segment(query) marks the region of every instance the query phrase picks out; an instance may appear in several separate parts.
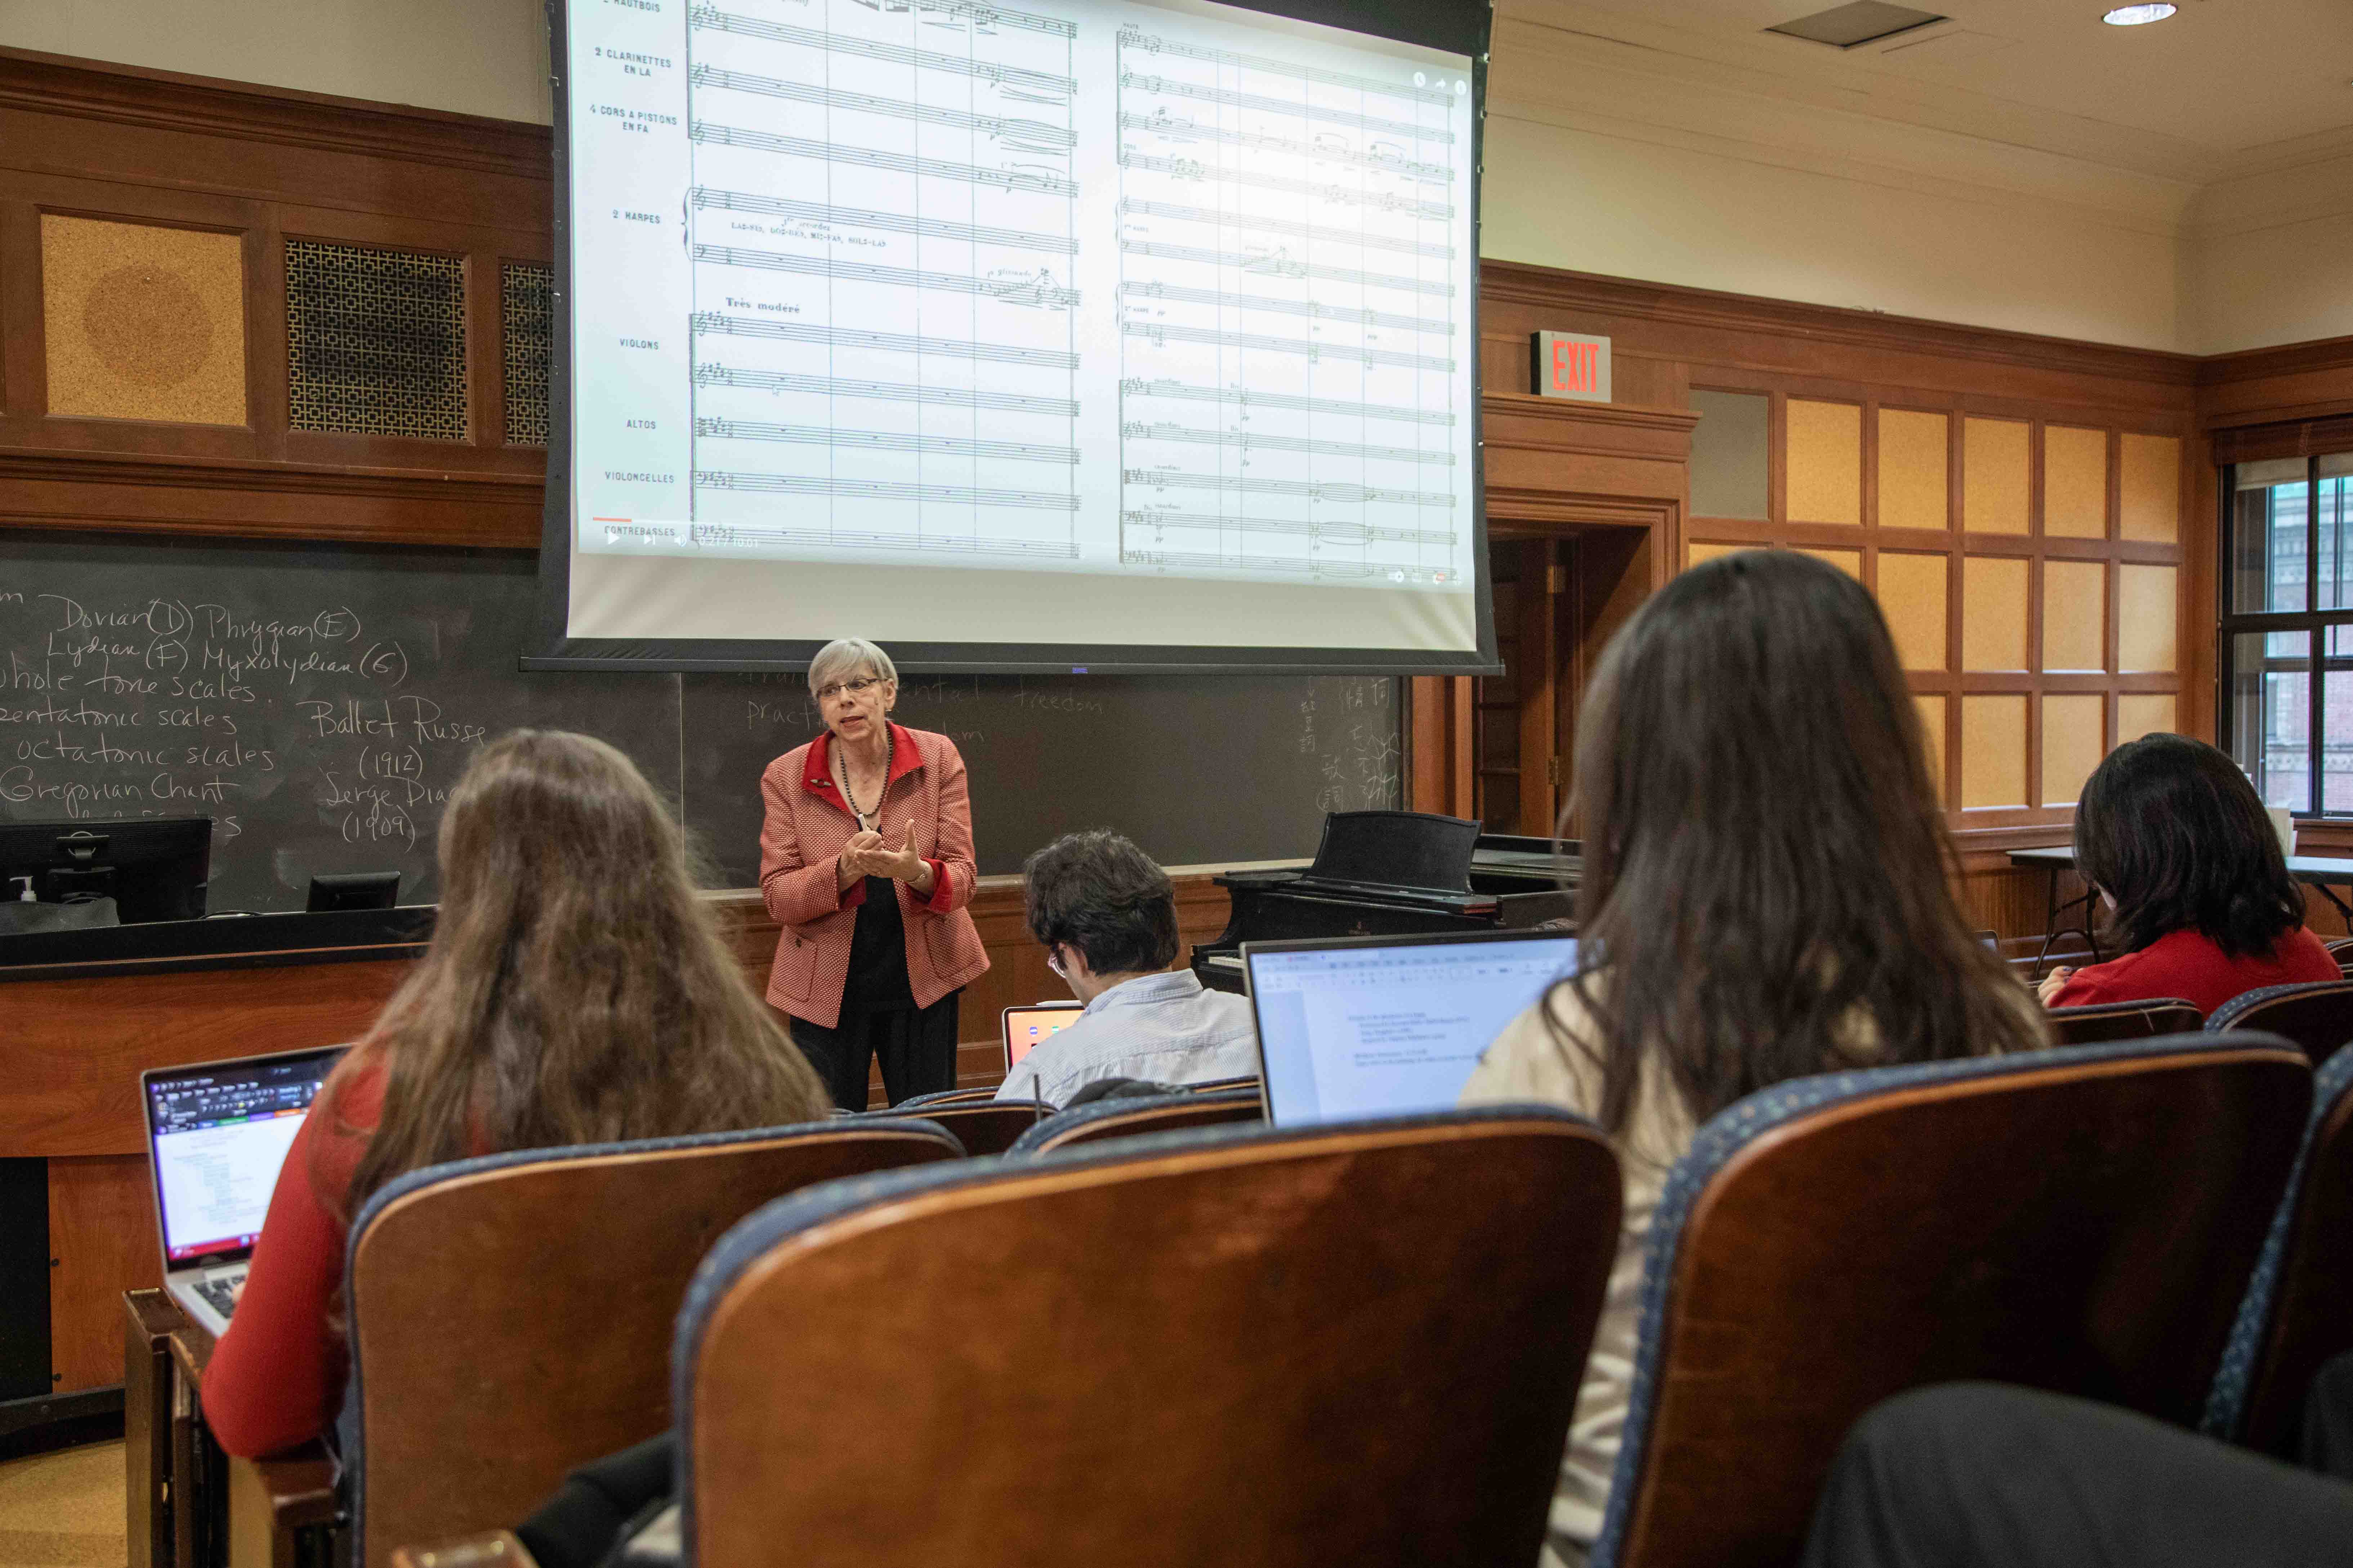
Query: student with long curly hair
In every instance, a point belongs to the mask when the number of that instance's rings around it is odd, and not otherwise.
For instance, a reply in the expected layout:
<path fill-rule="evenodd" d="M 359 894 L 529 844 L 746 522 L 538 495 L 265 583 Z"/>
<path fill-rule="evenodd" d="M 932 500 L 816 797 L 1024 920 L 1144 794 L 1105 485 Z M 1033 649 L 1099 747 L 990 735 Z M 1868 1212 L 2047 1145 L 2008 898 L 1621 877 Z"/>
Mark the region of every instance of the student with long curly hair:
<path fill-rule="evenodd" d="M 1576 731 L 1574 810 L 1583 824 L 1579 966 L 1496 1038 L 1464 1089 L 1463 1102 L 1556 1101 L 1593 1118 L 1618 1150 L 1625 1182 L 1622 1237 L 1572 1424 L 1542 1562 L 1581 1564 L 1601 1522 L 1622 1428 L 1633 1359 L 1644 1241 L 1668 1172 L 1705 1120 L 1746 1094 L 1805 1074 L 2034 1048 L 2048 1038 L 2031 995 L 1976 938 L 1952 892 L 1955 858 L 1926 766 L 1923 731 L 1884 622 L 1866 590 L 1836 569 L 1799 552 L 1778 550 L 1735 552 L 1683 573 L 1645 604 L 1608 646 Z"/>
<path fill-rule="evenodd" d="M 518 731 L 480 751 L 449 796 L 438 839 L 442 896 L 430 947 L 368 1032 L 324 1084 L 280 1171 L 242 1296 L 202 1382 L 202 1402 L 214 1435 L 232 1455 L 271 1454 L 323 1434 L 342 1396 L 346 1353 L 338 1321 L 348 1226 L 371 1194 L 406 1171 L 496 1152 L 793 1123 L 829 1117 L 830 1097 L 751 988 L 695 885 L 681 828 L 631 761 L 607 743 L 577 734 Z"/>

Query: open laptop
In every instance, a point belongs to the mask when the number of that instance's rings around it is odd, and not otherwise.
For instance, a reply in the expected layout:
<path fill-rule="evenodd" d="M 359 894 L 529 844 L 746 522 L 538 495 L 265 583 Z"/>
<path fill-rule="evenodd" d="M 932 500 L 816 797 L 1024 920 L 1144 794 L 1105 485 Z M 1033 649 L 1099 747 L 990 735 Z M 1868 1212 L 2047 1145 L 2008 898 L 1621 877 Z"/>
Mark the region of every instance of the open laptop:
<path fill-rule="evenodd" d="M 1574 936 L 1542 931 L 1246 942 L 1241 952 L 1258 1034 L 1266 1119 L 1278 1127 L 1451 1109 L 1482 1053 L 1509 1022 L 1575 964 L 1578 942 Z"/>
<path fill-rule="evenodd" d="M 1001 1037 L 1005 1070 L 1008 1075 L 1016 1065 L 1039 1045 L 1075 1021 L 1082 1014 L 1082 1005 L 1073 999 L 1006 1007 L 1001 1013 Z"/>
<path fill-rule="evenodd" d="M 347 1047 L 333 1047 L 147 1071 L 141 1079 L 167 1290 L 191 1319 L 217 1337 L 227 1328 L 235 1293 L 243 1281 L 281 1165 L 323 1079 Z"/>

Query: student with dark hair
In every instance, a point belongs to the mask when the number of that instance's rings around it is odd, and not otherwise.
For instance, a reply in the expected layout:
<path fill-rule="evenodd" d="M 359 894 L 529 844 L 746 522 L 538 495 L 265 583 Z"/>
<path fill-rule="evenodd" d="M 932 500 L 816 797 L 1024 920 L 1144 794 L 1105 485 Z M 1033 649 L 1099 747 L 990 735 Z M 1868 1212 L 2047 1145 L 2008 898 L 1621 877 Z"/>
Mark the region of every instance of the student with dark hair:
<path fill-rule="evenodd" d="M 607 743 L 578 734 L 518 730 L 477 752 L 451 794 L 438 832 L 441 899 L 429 949 L 368 1031 L 328 1079 L 282 1163 L 244 1290 L 202 1381 L 202 1405 L 216 1437 L 230 1454 L 260 1457 L 319 1436 L 332 1425 L 343 1388 L 346 1351 L 339 1323 L 348 1225 L 375 1190 L 417 1167 L 496 1152 L 808 1121 L 831 1114 L 823 1084 L 753 991 L 692 875 L 681 827 L 635 765 Z"/>
<path fill-rule="evenodd" d="M 1841 571 L 1797 552 L 1776 550 L 1732 553 L 1680 574 L 1638 611 L 1604 652 L 1577 731 L 1575 810 L 1582 819 L 1581 970 L 1559 981 L 1489 1047 L 1464 1089 L 1464 1103 L 1551 1100 L 1592 1117 L 1618 1150 L 1625 1184 L 1623 1232 L 1574 1416 L 1543 1555 L 1545 1565 L 1582 1563 L 1602 1521 L 1632 1373 L 1644 1242 L 1669 1170 L 1705 1120 L 1747 1094 L 1806 1074 L 2035 1048 L 2048 1031 L 2030 994 L 1978 940 L 1952 892 L 1953 851 L 1927 769 L 1923 731 L 1886 626 L 1867 591 Z"/>
<path fill-rule="evenodd" d="M 2108 928 L 2124 956 L 2083 969 L 2055 969 L 2041 988 L 2046 1005 L 2057 1007 L 2179 996 L 2207 1014 L 2245 991 L 2274 984 L 2337 980 L 2340 967 L 2303 923 L 2303 893 L 2290 875 L 2269 816 L 2249 781 L 2230 757 L 2202 741 L 2159 732 L 2118 746 L 2094 771 L 2077 806 L 2073 833 L 2077 871 L 2111 909 Z"/>
<path fill-rule="evenodd" d="M 1048 963 L 1085 1005 L 1080 1016 L 1022 1058 L 1000 1089 L 997 1098 L 1064 1104 L 1084 1084 L 1113 1077 L 1177 1085 L 1249 1075 L 1257 1069 L 1254 1023 L 1244 998 L 1206 989 L 1189 970 L 1170 972 L 1180 949 L 1173 888 L 1165 872 L 1131 840 L 1103 829 L 1069 834 L 1030 855 L 1024 867 L 1025 908 L 1029 932 L 1047 949 Z"/>

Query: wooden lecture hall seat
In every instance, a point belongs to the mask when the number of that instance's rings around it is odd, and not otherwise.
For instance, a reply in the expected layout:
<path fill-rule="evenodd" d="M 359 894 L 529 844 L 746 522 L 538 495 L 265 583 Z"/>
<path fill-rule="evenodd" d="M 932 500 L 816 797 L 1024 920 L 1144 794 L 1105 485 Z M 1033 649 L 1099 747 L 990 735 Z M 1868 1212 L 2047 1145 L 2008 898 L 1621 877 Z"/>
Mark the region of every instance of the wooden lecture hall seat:
<path fill-rule="evenodd" d="M 2272 1037 L 2198 1035 L 1790 1079 L 1741 1100 L 1709 1121 L 1671 1176 L 1652 1223 L 1650 1269 L 1624 1437 L 1593 1568 L 1756 1568 L 1796 1560 L 1822 1479 L 1851 1425 L 1877 1402 L 1915 1385 L 1984 1378 L 2086 1396 L 2189 1426 L 2198 1421 L 2305 1126 L 2313 1078 L 2299 1052 Z"/>
<path fill-rule="evenodd" d="M 388 1184 L 367 1202 L 353 1224 L 348 1275 L 355 1429 L 344 1460 L 353 1564 L 381 1568 L 400 1544 L 516 1523 L 552 1492 L 571 1468 L 656 1435 L 670 1423 L 668 1353 L 671 1326 L 694 1269 L 721 1234 L 765 1203 L 818 1182 L 958 1158 L 963 1151 L 935 1125 L 873 1119 L 503 1154 L 420 1169 Z"/>
<path fill-rule="evenodd" d="M 2316 1075 L 2315 1103 L 2295 1184 L 2280 1206 L 2244 1302 L 2203 1425 L 2208 1432 L 2285 1458 L 2295 1457 L 2306 1394 L 2323 1363 L 2353 1348 L 2353 1051 L 2339 1051 Z"/>
<path fill-rule="evenodd" d="M 1024 1132 L 1008 1152 L 1018 1155 L 1035 1155 L 1118 1138 L 1226 1124 L 1259 1122 L 1263 1115 L 1260 1094 L 1254 1089 L 1211 1093 L 1180 1093 L 1160 1096 L 1106 1099 L 1058 1112 Z"/>
<path fill-rule="evenodd" d="M 2316 1068 L 2353 1037 L 2353 979 L 2263 987 L 2236 996 L 2216 1010 L 2205 1024 L 2208 1030 L 2242 1030 L 2272 1033 L 2291 1039 L 2303 1047 Z"/>
<path fill-rule="evenodd" d="M 688 1560 L 733 1567 L 854 1562 L 865 1568 L 1029 1568 L 1038 1563 L 1392 1568 L 1534 1563 L 1618 1232 L 1620 1176 L 1598 1131 L 1562 1111 L 1513 1108 L 1285 1132 L 1223 1127 L 1039 1162 L 977 1162 L 839 1184 L 770 1205 L 732 1234 L 706 1264 L 679 1322 L 676 1375 Z"/>
<path fill-rule="evenodd" d="M 2058 1045 L 2087 1045 L 2197 1031 L 2203 1026 L 2203 1016 L 2187 1000 L 2177 998 L 2158 998 L 2050 1009 L 2048 1014 Z"/>

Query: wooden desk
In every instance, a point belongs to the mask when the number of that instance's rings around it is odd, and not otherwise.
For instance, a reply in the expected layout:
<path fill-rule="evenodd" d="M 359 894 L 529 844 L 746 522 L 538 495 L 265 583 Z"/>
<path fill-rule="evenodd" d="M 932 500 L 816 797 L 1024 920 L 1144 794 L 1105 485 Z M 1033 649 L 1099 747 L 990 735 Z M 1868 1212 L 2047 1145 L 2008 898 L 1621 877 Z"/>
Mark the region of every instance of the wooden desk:
<path fill-rule="evenodd" d="M 122 1291 L 160 1284 L 160 1252 L 137 1079 L 148 1068 L 350 1041 L 363 1032 L 424 948 L 420 916 L 372 912 L 269 916 L 7 939 L 0 956 L 0 1189 L 13 1196 L 11 1235 L 0 1247 L 0 1430 L 112 1408 L 122 1369 L 119 1327 Z"/>
<path fill-rule="evenodd" d="M 123 1396 L 130 1568 L 238 1568 L 297 1562 L 296 1532 L 334 1522 L 338 1509 L 333 1462 L 320 1444 L 261 1464 L 224 1457 L 204 1425 L 198 1390 L 216 1342 L 158 1289 L 125 1292 Z"/>
<path fill-rule="evenodd" d="M 2082 931 L 2096 963 L 2101 953 L 2089 915 L 2096 891 L 2087 886 L 2083 895 L 2062 905 L 2057 895 L 2060 874 L 2074 869 L 2075 857 L 2072 846 L 2055 846 L 2010 851 L 2009 859 L 2016 867 L 2044 869 L 2048 874 L 2045 940 L 2035 963 L 2034 977 L 2039 981 L 2052 939 L 2063 930 Z M 2333 890 L 2337 886 L 2353 887 L 2353 858 L 2289 856 L 2286 864 L 2291 876 L 2299 883 L 2316 888 L 2338 911 L 2349 935 L 2353 935 L 2353 907 Z M 2081 909 L 2080 924 L 2063 928 L 2059 922 L 2062 912 Z"/>

